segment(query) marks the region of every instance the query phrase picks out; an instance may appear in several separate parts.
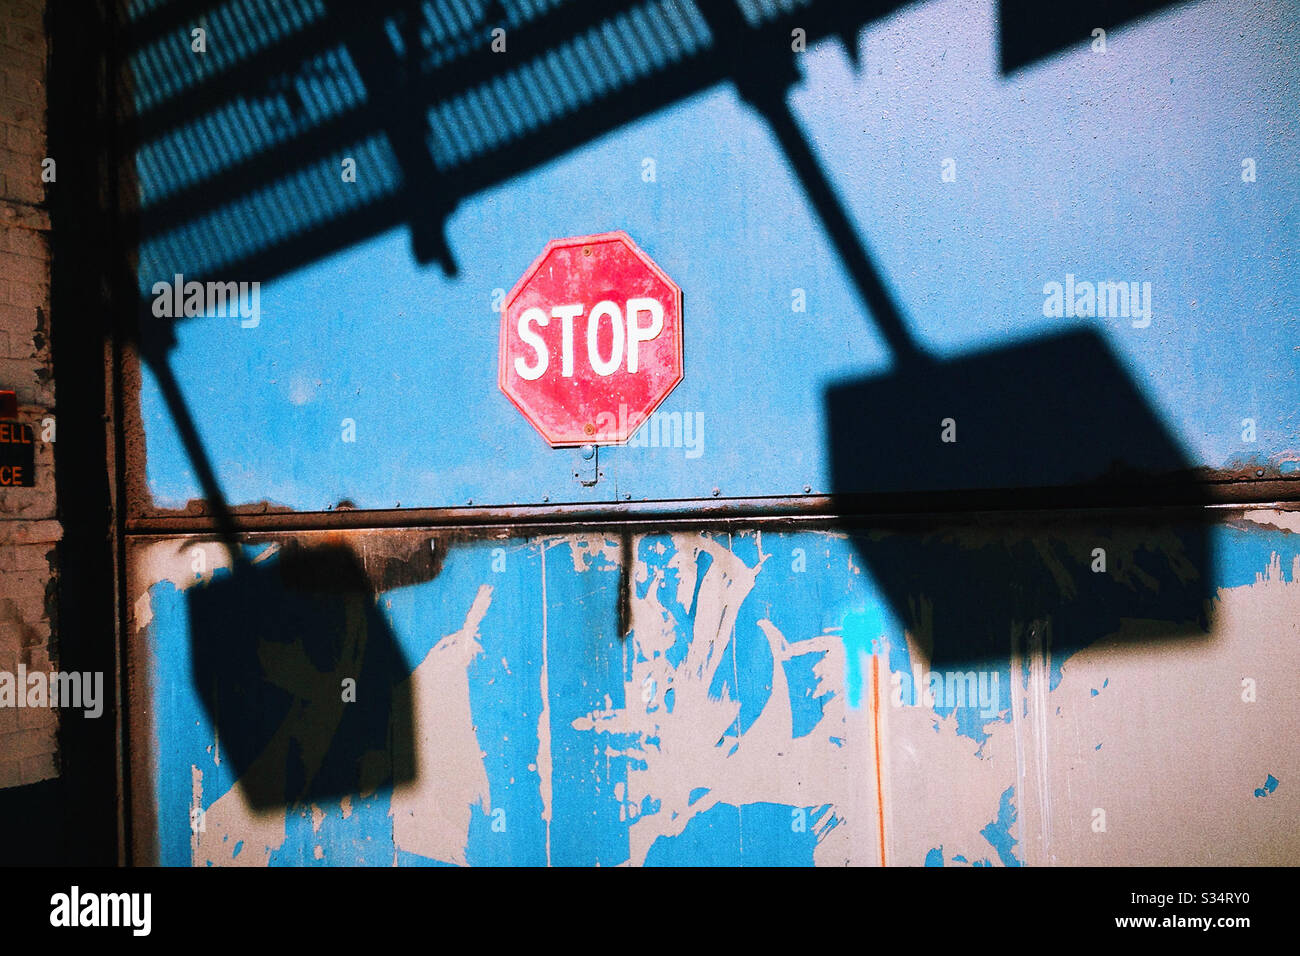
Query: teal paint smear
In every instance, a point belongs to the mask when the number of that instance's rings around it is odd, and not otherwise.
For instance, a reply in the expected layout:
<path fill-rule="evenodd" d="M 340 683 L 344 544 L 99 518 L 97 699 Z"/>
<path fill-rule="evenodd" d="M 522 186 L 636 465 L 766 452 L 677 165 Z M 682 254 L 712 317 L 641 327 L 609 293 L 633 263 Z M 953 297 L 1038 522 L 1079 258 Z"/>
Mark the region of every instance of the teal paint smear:
<path fill-rule="evenodd" d="M 862 576 L 842 573 L 854 554 L 851 544 L 843 539 L 795 532 L 765 534 L 762 544 L 765 561 L 736 617 L 737 650 L 753 669 L 759 685 L 741 699 L 740 727 L 746 731 L 763 706 L 790 707 L 794 739 L 809 735 L 820 723 L 829 704 L 843 689 L 828 683 L 819 687 L 815 669 L 827 652 L 800 646 L 840 627 L 842 622 L 835 609 L 843 604 L 843 599 L 861 590 Z M 772 653 L 760 622 L 767 619 L 789 644 L 789 656 L 782 662 L 789 700 L 772 700 L 766 686 L 771 682 Z M 797 548 L 805 553 L 805 571 L 794 571 L 789 555 Z M 758 560 L 756 541 L 755 548 L 736 552 L 745 561 Z M 740 536 L 738 543 L 751 542 L 750 536 Z"/>
<path fill-rule="evenodd" d="M 670 565 L 677 552 L 672 537 L 666 534 L 645 535 L 637 544 L 636 560 L 647 568 L 646 580 L 635 583 L 637 598 L 643 600 L 648 597 L 650 587 L 654 584 L 657 571 L 661 573 L 662 583 L 658 591 L 659 600 L 665 613 L 671 615 L 677 625 L 673 644 L 663 652 L 663 657 L 674 669 L 685 659 L 689 651 L 700 589 L 705 577 L 713 562 L 713 556 L 703 550 L 697 557 L 695 586 L 689 598 L 689 610 L 678 601 L 680 578 L 678 570 Z"/>
<path fill-rule="evenodd" d="M 813 651 L 788 658 L 782 663 L 789 688 L 793 735 L 794 740 L 807 735 L 815 729 L 824 715 L 825 707 L 834 696 L 835 688 L 829 688 L 823 693 L 814 697 L 817 679 L 813 669 L 825 658 L 826 651 Z"/>
<path fill-rule="evenodd" d="M 391 787 L 386 785 L 364 799 L 352 795 L 352 812 L 346 821 L 342 816 L 341 800 L 321 801 L 315 803 L 325 814 L 318 831 L 311 820 L 311 805 L 296 804 L 286 812 L 285 839 L 280 848 L 271 853 L 268 863 L 270 867 L 391 866 L 396 852 L 392 834 L 392 822 L 389 816 Z M 313 850 L 318 845 L 323 848 L 323 857 L 317 860 Z"/>
<path fill-rule="evenodd" d="M 873 642 L 880 638 L 884 629 L 883 615 L 879 607 L 874 606 L 864 610 L 850 612 L 844 616 L 841 635 L 845 650 L 845 690 L 849 705 L 854 708 L 860 708 L 863 692 L 863 657 L 871 654 Z"/>
<path fill-rule="evenodd" d="M 717 701 L 726 698 L 739 703 L 736 719 L 728 728 L 728 735 L 742 737 L 762 713 L 771 696 L 771 674 L 775 663 L 768 640 L 756 623 L 752 626 L 744 626 L 739 613 L 735 631 L 722 652 L 709 689 L 709 696 Z"/>

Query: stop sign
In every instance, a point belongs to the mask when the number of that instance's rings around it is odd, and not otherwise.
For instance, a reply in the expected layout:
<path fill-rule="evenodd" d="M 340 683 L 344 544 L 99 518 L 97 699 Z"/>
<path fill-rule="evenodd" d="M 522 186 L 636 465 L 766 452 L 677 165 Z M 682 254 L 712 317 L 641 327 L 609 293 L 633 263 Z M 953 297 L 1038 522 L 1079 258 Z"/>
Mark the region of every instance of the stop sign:
<path fill-rule="evenodd" d="M 552 446 L 624 443 L 683 378 L 683 354 L 681 290 L 623 231 L 596 235 L 552 240 L 507 296 L 502 309 L 499 384 L 504 393 Z"/>

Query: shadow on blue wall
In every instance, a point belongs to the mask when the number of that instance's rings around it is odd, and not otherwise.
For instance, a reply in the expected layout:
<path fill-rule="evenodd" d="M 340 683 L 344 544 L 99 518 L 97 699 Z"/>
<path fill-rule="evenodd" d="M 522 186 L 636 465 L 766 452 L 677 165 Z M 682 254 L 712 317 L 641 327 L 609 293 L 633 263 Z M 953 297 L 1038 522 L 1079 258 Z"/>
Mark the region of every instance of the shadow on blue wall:
<path fill-rule="evenodd" d="M 407 222 L 416 259 L 456 272 L 442 224 L 461 199 L 516 176 L 694 93 L 728 81 L 768 123 L 859 293 L 865 316 L 884 333 L 896 360 L 888 375 L 836 385 L 825 397 L 837 512 L 846 518 L 893 511 L 969 513 L 985 501 L 975 489 L 1003 488 L 989 505 L 1055 509 L 1113 505 L 1197 504 L 1202 499 L 1184 454 L 1101 337 L 1083 329 L 950 361 L 935 360 L 916 346 L 881 274 L 789 110 L 787 94 L 798 78 L 790 31 L 804 29 L 808 42 L 838 35 L 853 52 L 860 29 L 904 4 L 809 2 L 787 13 L 759 0 L 664 0 L 528 5 L 499 0 L 472 4 L 473 18 L 443 19 L 430 3 L 379 1 L 361 19 L 345 4 L 286 3 L 299 22 L 281 33 L 247 24 L 248 50 L 212 54 L 202 75 L 142 57 L 136 61 L 135 110 L 119 130 L 128 149 L 155 143 L 139 172 L 139 210 L 124 223 L 140 252 L 139 270 L 124 283 L 139 296 L 140 356 L 151 365 L 226 544 L 237 557 L 235 573 L 189 596 L 196 686 L 255 806 L 340 794 L 410 776 L 411 703 L 395 689 L 410 671 L 374 602 L 375 589 L 352 554 L 338 548 L 289 553 L 261 568 L 243 561 L 234 524 L 167 360 L 175 328 L 151 316 L 145 292 L 156 278 L 267 280 Z M 1062 519 L 1019 516 L 1016 527 L 940 538 L 936 528 L 854 538 L 898 615 L 918 627 L 917 590 L 926 586 L 932 607 L 936 662 L 1006 655 L 1006 621 L 1085 614 L 1072 639 L 1086 644 L 1122 617 L 1204 621 L 1205 582 L 1212 579 L 1206 533 L 1193 512 L 1177 526 L 1152 525 L 1170 551 L 1120 555 L 1146 582 L 1139 589 L 1088 569 L 1093 555 L 1082 538 L 1060 555 L 1074 584 L 1064 588 L 1043 548 L 1054 549 Z M 1003 71 L 1010 72 L 1086 39 L 1098 16 L 1109 27 L 1164 6 L 1159 3 L 1035 6 L 1003 0 L 1000 33 Z M 126 28 L 128 48 L 137 52 L 195 21 L 194 11 L 164 2 Z M 365 154 L 373 172 L 346 204 L 333 199 L 342 155 Z M 509 110 L 477 116 L 463 94 L 488 83 Z M 352 671 L 364 680 L 363 705 L 340 705 L 336 683 Z M 206 152 L 189 148 L 187 126 L 202 114 L 211 114 Z M 293 752 L 270 746 L 295 719 L 306 728 Z M 566 84 L 531 63 L 549 55 Z M 508 54 L 491 49 L 496 28 L 507 31 Z M 954 419 L 956 442 L 942 440 L 946 418 Z"/>
<path fill-rule="evenodd" d="M 255 809 L 316 802 L 398 785 L 415 778 L 414 711 L 407 680 L 412 670 L 377 602 L 376 589 L 353 551 L 344 545 L 297 547 L 291 540 L 273 558 L 254 564 L 239 559 L 231 572 L 187 593 L 193 682 L 248 802 Z M 426 564 L 417 577 L 428 580 L 437 574 L 436 562 L 426 548 Z"/>

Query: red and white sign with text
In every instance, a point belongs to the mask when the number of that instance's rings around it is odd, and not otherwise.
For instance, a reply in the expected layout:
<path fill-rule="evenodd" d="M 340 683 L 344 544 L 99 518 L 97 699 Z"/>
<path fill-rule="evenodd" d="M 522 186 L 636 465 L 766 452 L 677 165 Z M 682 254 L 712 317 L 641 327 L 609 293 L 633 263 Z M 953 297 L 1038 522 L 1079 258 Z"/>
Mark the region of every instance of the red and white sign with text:
<path fill-rule="evenodd" d="M 502 308 L 499 387 L 552 446 L 624 443 L 683 378 L 682 296 L 679 288 L 623 231 L 551 241 L 507 296 Z"/>

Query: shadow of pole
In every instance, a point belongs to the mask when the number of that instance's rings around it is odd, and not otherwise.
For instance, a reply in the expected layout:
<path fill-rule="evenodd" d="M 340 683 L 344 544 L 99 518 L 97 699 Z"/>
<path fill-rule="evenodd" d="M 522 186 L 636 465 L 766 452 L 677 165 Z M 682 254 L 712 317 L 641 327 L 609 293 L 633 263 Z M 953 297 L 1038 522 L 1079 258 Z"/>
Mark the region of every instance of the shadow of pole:
<path fill-rule="evenodd" d="M 370 792 L 383 785 L 397 785 L 415 779 L 414 706 L 407 681 L 412 669 L 377 603 L 376 590 L 355 552 L 341 541 L 299 547 L 291 538 L 268 560 L 251 562 L 166 355 L 154 353 L 147 358 L 201 486 L 220 541 L 231 556 L 230 572 L 187 589 L 192 680 L 249 806 L 259 810 Z M 437 575 L 440 558 L 426 570 L 425 580 Z"/>
<path fill-rule="evenodd" d="M 1031 622 L 1046 622 L 1059 654 L 1067 654 L 1117 630 L 1125 618 L 1146 618 L 1208 626 L 1209 583 L 1214 579 L 1203 494 L 1179 443 L 1148 404 L 1103 336 L 1080 327 L 953 360 L 933 358 L 915 339 L 787 102 L 797 74 L 793 52 L 745 42 L 746 32 L 726 0 L 702 2 L 715 36 L 732 39 L 728 54 L 738 92 L 766 121 L 871 318 L 892 350 L 892 369 L 884 376 L 834 384 L 826 393 L 827 439 L 836 512 L 848 516 L 878 514 L 883 499 L 912 511 L 965 510 L 966 516 L 914 522 L 902 530 L 859 533 L 852 540 L 897 615 L 922 642 L 935 664 L 965 665 L 1009 657 L 1015 635 Z M 972 520 L 976 493 L 991 490 L 1009 516 L 997 521 Z M 1175 501 L 1186 507 L 1170 518 L 1155 510 L 1088 517 L 1087 507 L 1163 506 Z"/>

